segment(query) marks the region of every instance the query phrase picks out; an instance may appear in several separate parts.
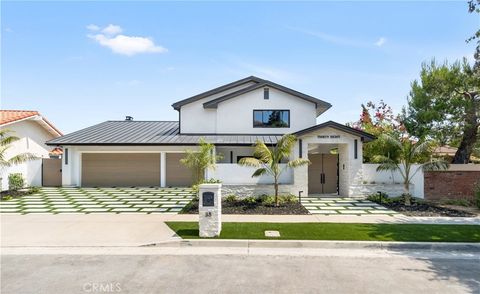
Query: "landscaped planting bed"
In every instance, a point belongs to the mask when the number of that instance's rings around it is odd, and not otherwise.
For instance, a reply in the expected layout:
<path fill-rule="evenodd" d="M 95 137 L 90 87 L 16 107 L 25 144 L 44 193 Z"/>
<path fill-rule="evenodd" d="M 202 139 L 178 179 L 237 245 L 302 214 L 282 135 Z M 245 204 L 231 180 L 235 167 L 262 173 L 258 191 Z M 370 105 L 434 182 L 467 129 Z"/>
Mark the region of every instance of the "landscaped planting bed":
<path fill-rule="evenodd" d="M 296 198 L 289 196 L 280 197 L 280 203 L 277 207 L 273 202 L 273 196 L 253 197 L 249 197 L 242 199 L 238 199 L 232 196 L 230 196 L 222 200 L 222 214 L 253 214 L 276 215 L 305 215 L 310 213 Z M 194 200 L 184 208 L 181 213 L 186 214 L 198 214 L 198 200 Z"/>
<path fill-rule="evenodd" d="M 384 196 L 380 197 L 377 195 L 372 195 L 367 198 L 371 201 L 375 202 L 394 211 L 401 213 L 408 216 L 433 217 L 445 216 L 450 217 L 472 217 L 476 216 L 476 214 L 463 210 L 455 209 L 441 206 L 437 204 L 425 201 L 421 199 L 411 197 L 411 205 L 405 205 L 403 197 L 388 198 Z"/>
<path fill-rule="evenodd" d="M 295 240 L 345 240 L 368 241 L 401 241 L 434 242 L 480 242 L 480 226 L 476 225 L 448 225 L 426 224 L 373 224 L 351 223 L 246 223 L 228 222 L 222 224 L 222 230 L 219 239 L 272 239 Z M 199 239 L 198 222 L 167 222 L 167 225 L 181 237 L 185 239 Z M 265 237 L 265 231 L 278 231 L 281 237 Z"/>

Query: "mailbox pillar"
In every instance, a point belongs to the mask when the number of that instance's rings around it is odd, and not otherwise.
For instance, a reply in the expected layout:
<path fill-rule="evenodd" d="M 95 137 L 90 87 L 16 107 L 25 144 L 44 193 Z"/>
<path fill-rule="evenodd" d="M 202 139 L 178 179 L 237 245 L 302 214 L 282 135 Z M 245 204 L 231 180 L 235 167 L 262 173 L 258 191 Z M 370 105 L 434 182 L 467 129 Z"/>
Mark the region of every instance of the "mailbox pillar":
<path fill-rule="evenodd" d="M 199 233 L 200 237 L 215 237 L 220 235 L 221 229 L 221 184 L 200 184 L 199 187 Z"/>

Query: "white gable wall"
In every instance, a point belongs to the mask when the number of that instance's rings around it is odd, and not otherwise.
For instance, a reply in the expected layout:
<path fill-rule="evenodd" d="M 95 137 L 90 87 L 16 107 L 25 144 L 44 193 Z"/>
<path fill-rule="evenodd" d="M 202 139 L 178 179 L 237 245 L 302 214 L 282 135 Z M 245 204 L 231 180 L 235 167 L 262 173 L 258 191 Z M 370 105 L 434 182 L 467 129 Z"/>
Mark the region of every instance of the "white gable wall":
<path fill-rule="evenodd" d="M 264 99 L 264 88 L 260 88 L 218 104 L 216 124 L 217 133 L 270 134 L 290 133 L 310 127 L 316 124 L 316 108 L 314 103 L 299 98 L 284 92 L 269 87 L 269 99 Z M 290 128 L 253 128 L 253 110 L 290 110 Z"/>
<path fill-rule="evenodd" d="M 25 120 L 13 123 L 1 128 L 13 131 L 9 135 L 15 136 L 21 139 L 11 144 L 11 147 L 5 152 L 6 158 L 10 158 L 18 154 L 27 152 L 32 153 L 40 157 L 45 158 L 49 158 L 49 150 L 53 148 L 45 145 L 45 142 L 55 137 L 36 122 L 32 120 Z M 2 190 L 8 189 L 8 175 L 12 173 L 22 173 L 28 186 L 41 186 L 41 169 L 42 159 L 28 162 L 2 169 L 0 174 L 1 180 L 1 186 Z"/>
<path fill-rule="evenodd" d="M 216 133 L 216 109 L 205 109 L 202 104 L 225 95 L 242 89 L 255 84 L 254 82 L 250 82 L 240 86 L 212 95 L 194 102 L 183 105 L 180 109 L 180 127 L 182 133 Z"/>
<path fill-rule="evenodd" d="M 220 103 L 216 109 L 205 109 L 202 104 L 227 94 L 251 85 L 253 83 L 249 83 L 208 97 L 185 105 L 181 107 L 181 111 L 180 124 L 182 133 L 209 133 L 272 134 L 290 133 L 316 125 L 316 109 L 315 104 L 284 92 L 269 87 L 269 99 L 264 99 L 264 87 L 244 94 Z M 290 128 L 253 128 L 253 109 L 260 110 L 290 110 Z"/>

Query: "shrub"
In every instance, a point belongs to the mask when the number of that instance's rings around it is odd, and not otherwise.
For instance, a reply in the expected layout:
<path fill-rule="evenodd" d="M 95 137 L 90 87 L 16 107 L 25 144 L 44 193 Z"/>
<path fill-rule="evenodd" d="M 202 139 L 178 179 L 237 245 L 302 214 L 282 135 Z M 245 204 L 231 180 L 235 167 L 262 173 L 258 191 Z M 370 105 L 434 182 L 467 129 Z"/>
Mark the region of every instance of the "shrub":
<path fill-rule="evenodd" d="M 383 192 L 379 192 L 381 193 L 377 193 L 371 194 L 367 196 L 367 200 L 377 203 L 386 203 L 390 201 L 388 194 L 387 194 Z"/>
<path fill-rule="evenodd" d="M 25 181 L 22 174 L 20 173 L 11 173 L 13 174 L 9 174 L 8 178 L 9 190 L 17 191 L 18 190 L 23 188 L 25 184 Z"/>
<path fill-rule="evenodd" d="M 260 198 L 261 203 L 266 206 L 274 206 L 275 204 L 275 197 L 270 195 L 262 195 Z M 279 199 L 279 202 L 281 202 L 281 199 Z"/>
<path fill-rule="evenodd" d="M 298 197 L 294 195 L 284 195 L 286 196 L 281 196 L 280 198 L 280 202 L 283 203 L 294 203 L 298 202 Z"/>
<path fill-rule="evenodd" d="M 32 186 L 34 187 L 30 187 L 29 190 L 29 194 L 33 194 L 41 192 L 40 191 L 40 187 Z"/>
<path fill-rule="evenodd" d="M 225 202 L 232 203 L 236 202 L 238 199 L 236 195 L 232 194 L 228 195 L 225 198 Z"/>
<path fill-rule="evenodd" d="M 260 198 L 258 198 L 254 196 L 250 196 L 243 199 L 243 202 L 247 205 L 253 205 L 257 203 L 259 199 Z"/>

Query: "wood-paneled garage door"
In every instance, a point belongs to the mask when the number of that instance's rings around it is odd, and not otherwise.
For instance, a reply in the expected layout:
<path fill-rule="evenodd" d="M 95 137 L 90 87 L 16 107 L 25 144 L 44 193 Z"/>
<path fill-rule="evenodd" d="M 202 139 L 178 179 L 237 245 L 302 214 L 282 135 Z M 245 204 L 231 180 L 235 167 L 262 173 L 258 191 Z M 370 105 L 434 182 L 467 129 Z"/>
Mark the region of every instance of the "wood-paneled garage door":
<path fill-rule="evenodd" d="M 193 182 L 193 178 L 191 170 L 186 167 L 180 163 L 180 159 L 182 159 L 185 155 L 185 153 L 166 153 L 166 185 L 174 187 L 187 187 L 191 186 Z"/>
<path fill-rule="evenodd" d="M 82 153 L 82 186 L 92 187 L 90 186 L 107 187 L 116 186 L 120 187 L 133 186 L 160 186 L 160 153 Z"/>

